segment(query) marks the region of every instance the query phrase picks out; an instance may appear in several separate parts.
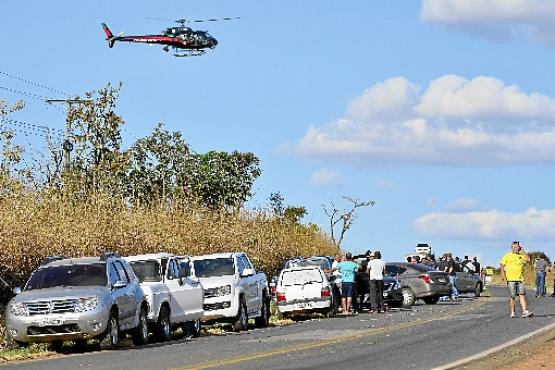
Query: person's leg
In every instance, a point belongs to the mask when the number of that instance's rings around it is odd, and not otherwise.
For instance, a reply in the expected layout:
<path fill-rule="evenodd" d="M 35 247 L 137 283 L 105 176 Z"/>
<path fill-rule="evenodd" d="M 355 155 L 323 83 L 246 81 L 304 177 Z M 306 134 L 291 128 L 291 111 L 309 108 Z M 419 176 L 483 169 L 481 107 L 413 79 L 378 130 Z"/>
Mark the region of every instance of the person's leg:
<path fill-rule="evenodd" d="M 514 314 L 516 309 L 515 297 L 514 299 L 514 297 L 510 297 L 509 300 L 509 304 L 511 313 Z"/>
<path fill-rule="evenodd" d="M 525 295 L 519 295 L 519 299 L 522 310 L 523 311 L 527 311 L 527 306 L 526 302 Z"/>
<path fill-rule="evenodd" d="M 377 299 L 378 311 L 380 312 L 384 312 L 385 306 L 384 308 L 383 295 L 383 280 L 378 280 L 376 281 L 377 285 Z"/>
<path fill-rule="evenodd" d="M 350 313 L 351 303 L 352 305 L 352 296 L 351 298 L 350 296 L 346 298 L 346 312 L 347 314 Z"/>
<path fill-rule="evenodd" d="M 343 314 L 347 313 L 347 299 L 346 297 L 342 297 L 342 312 Z"/>
<path fill-rule="evenodd" d="M 378 309 L 377 306 L 378 303 L 376 297 L 377 297 L 376 294 L 377 287 L 375 283 L 376 283 L 376 280 L 370 280 L 370 312 L 372 312 Z"/>
<path fill-rule="evenodd" d="M 511 317 L 515 317 L 516 304 L 515 300 L 516 294 L 516 286 L 514 282 L 507 282 L 507 285 L 509 293 L 509 304 L 511 315 Z"/>

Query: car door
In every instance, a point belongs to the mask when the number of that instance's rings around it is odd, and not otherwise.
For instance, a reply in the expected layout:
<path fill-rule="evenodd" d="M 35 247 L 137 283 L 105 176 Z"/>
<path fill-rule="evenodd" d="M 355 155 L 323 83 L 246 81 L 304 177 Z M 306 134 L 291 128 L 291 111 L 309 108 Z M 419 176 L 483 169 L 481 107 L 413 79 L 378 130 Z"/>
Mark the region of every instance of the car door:
<path fill-rule="evenodd" d="M 252 290 L 256 289 L 255 282 L 255 275 L 244 276 L 244 270 L 251 268 L 250 264 L 243 255 L 238 255 L 236 263 L 237 263 L 238 272 L 240 277 L 240 285 L 243 289 L 245 297 L 248 312 L 253 312 L 259 308 L 256 301 L 256 293 Z"/>
<path fill-rule="evenodd" d="M 135 320 L 137 304 L 136 303 L 135 290 L 132 284 L 132 280 L 125 269 L 121 261 L 117 260 L 113 262 L 117 270 L 117 272 L 121 280 L 125 283 L 125 287 L 121 288 L 123 292 L 122 302 L 123 302 L 122 310 L 122 314 L 121 321 L 123 325 L 133 325 Z"/>
<path fill-rule="evenodd" d="M 202 315 L 203 310 L 204 296 L 203 288 L 198 278 L 192 274 L 191 263 L 189 259 L 183 259 L 181 260 L 177 260 L 182 283 L 181 287 L 183 288 L 184 294 L 187 298 L 188 303 L 186 315 L 186 320 L 194 319 Z"/>
<path fill-rule="evenodd" d="M 473 280 L 469 275 L 467 270 L 465 270 L 462 264 L 456 263 L 454 268 L 457 278 L 456 282 L 456 286 L 460 293 L 461 292 L 465 292 L 474 291 L 474 287 L 472 286 L 473 282 L 472 280 Z"/>
<path fill-rule="evenodd" d="M 114 287 L 114 284 L 124 282 L 117 269 L 113 261 L 108 262 L 108 272 L 109 282 L 111 289 L 111 294 L 117 306 L 118 310 L 118 317 L 121 325 L 122 321 L 125 322 L 126 316 L 126 300 L 125 291 L 124 287 Z"/>

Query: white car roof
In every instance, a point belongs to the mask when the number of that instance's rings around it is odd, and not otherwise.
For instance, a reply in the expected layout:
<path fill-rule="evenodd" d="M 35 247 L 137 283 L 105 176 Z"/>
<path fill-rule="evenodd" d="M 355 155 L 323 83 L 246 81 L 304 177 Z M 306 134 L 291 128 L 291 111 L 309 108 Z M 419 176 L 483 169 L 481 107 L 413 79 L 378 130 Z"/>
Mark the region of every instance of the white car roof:
<path fill-rule="evenodd" d="M 240 254 L 244 254 L 241 252 L 228 252 L 226 253 L 220 253 L 205 255 L 197 256 L 193 256 L 192 255 L 191 260 L 203 260 L 208 259 L 227 258 L 231 258 L 235 255 Z"/>
<path fill-rule="evenodd" d="M 153 260 L 166 259 L 170 258 L 175 257 L 174 255 L 169 253 L 162 252 L 160 253 L 155 253 L 139 255 L 131 256 L 124 257 L 125 260 L 130 261 L 138 261 Z"/>
<path fill-rule="evenodd" d="M 323 271 L 319 266 L 301 266 L 297 267 L 290 267 L 282 270 L 282 274 L 284 272 L 302 270 L 310 270 L 317 269 Z"/>

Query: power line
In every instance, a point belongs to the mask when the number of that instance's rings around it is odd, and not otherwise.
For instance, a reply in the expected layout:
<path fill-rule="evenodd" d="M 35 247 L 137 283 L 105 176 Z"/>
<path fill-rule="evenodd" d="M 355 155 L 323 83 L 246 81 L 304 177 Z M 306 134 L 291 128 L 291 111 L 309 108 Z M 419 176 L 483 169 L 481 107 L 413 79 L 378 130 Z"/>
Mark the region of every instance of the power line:
<path fill-rule="evenodd" d="M 48 87 L 32 81 L 1 71 L 0 70 L 0 75 L 3 75 L 25 83 L 51 91 L 61 95 L 70 96 L 70 94 L 63 92 L 59 90 Z"/>
<path fill-rule="evenodd" d="M 0 121 L 0 125 L 5 124 L 12 126 L 15 126 L 21 130 L 32 130 L 32 134 L 45 133 L 49 134 L 54 133 L 60 136 L 63 136 L 63 130 L 54 128 L 51 128 L 47 126 L 29 123 L 16 120 L 9 118 L 4 117 Z M 24 132 L 30 132 L 26 131 Z"/>
<path fill-rule="evenodd" d="M 43 101 L 48 98 L 47 97 L 40 95 L 23 91 L 6 87 L 2 86 L 0 86 L 0 90 L 4 90 L 9 92 L 17 94 L 31 98 Z"/>

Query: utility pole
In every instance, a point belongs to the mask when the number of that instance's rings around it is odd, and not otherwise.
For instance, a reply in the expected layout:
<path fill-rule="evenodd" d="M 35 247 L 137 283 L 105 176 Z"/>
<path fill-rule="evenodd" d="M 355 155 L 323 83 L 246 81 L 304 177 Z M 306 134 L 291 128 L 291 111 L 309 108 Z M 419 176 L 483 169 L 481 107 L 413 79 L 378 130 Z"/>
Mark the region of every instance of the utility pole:
<path fill-rule="evenodd" d="M 78 104 L 82 104 L 93 101 L 89 99 L 79 99 L 76 98 L 72 99 L 45 99 L 48 104 L 59 103 L 67 104 L 68 111 L 66 117 L 66 129 L 64 142 L 62 147 L 64 151 L 64 170 L 69 171 L 70 169 L 70 155 L 73 148 L 73 144 L 70 139 L 71 135 L 71 124 L 70 113 L 73 105 Z"/>

